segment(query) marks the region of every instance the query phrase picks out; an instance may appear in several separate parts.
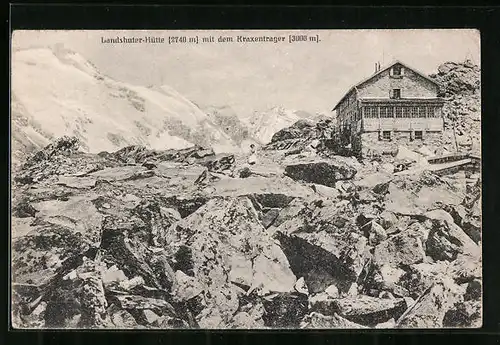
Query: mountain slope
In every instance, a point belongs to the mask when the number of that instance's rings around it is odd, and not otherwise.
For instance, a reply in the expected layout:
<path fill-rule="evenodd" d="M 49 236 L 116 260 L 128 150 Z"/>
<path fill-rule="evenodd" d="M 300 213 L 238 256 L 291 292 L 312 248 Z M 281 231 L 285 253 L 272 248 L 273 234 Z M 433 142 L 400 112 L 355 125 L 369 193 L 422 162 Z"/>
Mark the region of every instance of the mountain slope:
<path fill-rule="evenodd" d="M 231 138 L 216 126 L 204 112 L 180 94 L 168 86 L 154 87 L 150 88 L 132 85 L 114 80 L 100 73 L 95 66 L 78 54 L 62 49 L 37 48 L 17 51 L 13 52 L 12 65 L 12 146 L 14 159 L 23 155 L 24 151 L 45 146 L 52 138 L 67 135 L 73 135 L 79 138 L 83 149 L 90 152 L 112 151 L 127 145 L 143 145 L 151 149 L 183 148 L 197 144 L 203 146 L 211 146 L 217 151 L 233 151 L 235 145 Z"/>
<path fill-rule="evenodd" d="M 252 117 L 247 120 L 253 138 L 263 144 L 269 143 L 275 133 L 282 129 L 290 126 L 297 121 L 304 117 L 302 112 L 298 114 L 293 110 L 289 110 L 282 107 L 275 107 L 263 112 L 254 112 Z"/>

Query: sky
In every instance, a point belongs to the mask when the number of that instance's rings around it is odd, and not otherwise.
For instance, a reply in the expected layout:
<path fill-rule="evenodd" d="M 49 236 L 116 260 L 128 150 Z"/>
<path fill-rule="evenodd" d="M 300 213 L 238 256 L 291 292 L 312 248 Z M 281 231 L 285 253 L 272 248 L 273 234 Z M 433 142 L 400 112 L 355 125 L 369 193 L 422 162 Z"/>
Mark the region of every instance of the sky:
<path fill-rule="evenodd" d="M 169 85 L 201 107 L 218 106 L 231 106 L 238 115 L 244 116 L 276 106 L 313 113 L 321 112 L 328 113 L 337 102 L 352 85 L 374 73 L 375 63 L 387 64 L 396 59 L 427 74 L 435 73 L 439 65 L 447 61 L 461 62 L 468 58 L 480 66 L 480 33 L 476 30 L 454 29 L 418 30 L 319 30 L 297 31 L 284 30 L 246 31 L 83 31 L 15 31 L 12 40 L 13 49 L 62 46 L 79 53 L 94 64 L 102 73 L 114 79 L 137 85 Z M 213 36 L 216 42 L 218 37 L 257 36 L 285 36 L 287 41 L 278 43 L 234 43 L 120 44 L 102 43 L 102 38 L 113 38 L 124 35 L 128 37 L 162 37 L 167 40 L 169 36 L 204 37 Z M 288 42 L 289 34 L 319 36 L 320 42 Z"/>

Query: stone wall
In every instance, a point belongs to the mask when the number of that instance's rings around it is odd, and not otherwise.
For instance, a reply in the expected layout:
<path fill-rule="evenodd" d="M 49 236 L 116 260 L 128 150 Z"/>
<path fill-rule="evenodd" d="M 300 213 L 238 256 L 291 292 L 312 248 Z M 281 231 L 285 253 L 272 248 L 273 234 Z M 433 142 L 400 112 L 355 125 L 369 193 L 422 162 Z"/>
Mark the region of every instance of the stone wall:
<path fill-rule="evenodd" d="M 442 149 L 443 145 L 443 132 L 427 132 L 423 134 L 423 139 L 411 139 L 411 132 L 391 132 L 391 139 L 382 139 L 382 133 L 376 132 L 370 132 L 366 133 L 363 133 L 355 137 L 353 137 L 352 146 L 358 156 L 362 158 L 367 158 L 373 155 L 377 156 L 382 155 L 397 154 L 398 146 L 404 146 L 411 150 L 417 150 L 425 145 L 432 151 Z"/>

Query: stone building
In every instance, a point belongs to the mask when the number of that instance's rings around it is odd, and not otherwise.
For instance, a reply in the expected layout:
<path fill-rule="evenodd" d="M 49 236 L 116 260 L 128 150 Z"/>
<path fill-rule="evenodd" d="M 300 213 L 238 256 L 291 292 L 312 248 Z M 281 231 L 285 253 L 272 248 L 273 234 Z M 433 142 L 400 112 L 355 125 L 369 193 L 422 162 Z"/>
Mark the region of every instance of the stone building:
<path fill-rule="evenodd" d="M 425 144 L 435 147 L 441 146 L 444 123 L 442 112 L 444 100 L 438 96 L 440 87 L 437 83 L 424 74 L 406 65 L 398 60 L 383 68 L 376 64 L 374 74 L 351 87 L 335 106 L 337 129 L 342 145 L 346 146 L 350 144 L 355 154 L 361 157 L 369 156 L 374 153 L 394 152 L 400 144 L 415 149 Z"/>

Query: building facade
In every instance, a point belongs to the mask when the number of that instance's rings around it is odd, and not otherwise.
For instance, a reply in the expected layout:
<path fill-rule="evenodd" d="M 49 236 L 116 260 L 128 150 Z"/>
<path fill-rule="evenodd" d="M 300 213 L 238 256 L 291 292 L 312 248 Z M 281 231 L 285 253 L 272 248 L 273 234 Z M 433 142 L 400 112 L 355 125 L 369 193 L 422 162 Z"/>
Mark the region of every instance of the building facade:
<path fill-rule="evenodd" d="M 434 146 L 440 146 L 444 127 L 442 111 L 444 100 L 438 96 L 439 92 L 439 85 L 427 76 L 404 64 L 398 60 L 383 69 L 377 64 L 373 75 L 353 86 L 342 98 L 333 109 L 336 113 L 337 132 L 343 145 L 350 145 L 355 154 L 364 158 L 374 153 L 381 153 L 394 151 L 400 145 L 417 148 L 425 143 Z"/>

